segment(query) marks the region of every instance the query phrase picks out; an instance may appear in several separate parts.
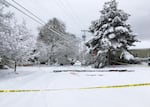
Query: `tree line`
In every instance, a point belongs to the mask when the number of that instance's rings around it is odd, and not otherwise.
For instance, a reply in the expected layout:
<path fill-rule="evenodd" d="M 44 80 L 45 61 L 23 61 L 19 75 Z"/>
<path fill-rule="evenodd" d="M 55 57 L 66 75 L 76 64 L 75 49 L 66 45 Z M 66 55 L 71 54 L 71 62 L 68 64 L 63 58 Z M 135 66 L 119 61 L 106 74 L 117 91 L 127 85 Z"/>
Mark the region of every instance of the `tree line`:
<path fill-rule="evenodd" d="M 86 51 L 79 52 L 80 46 L 79 48 L 80 40 L 75 35 L 66 31 L 66 27 L 65 23 L 57 18 L 53 18 L 49 20 L 46 24 L 38 28 L 38 34 L 37 39 L 31 32 L 27 27 L 25 20 L 20 24 L 18 24 L 16 19 L 14 13 L 5 11 L 6 5 L 0 2 L 0 57 L 4 59 L 10 59 L 15 61 L 15 65 L 32 63 L 37 64 L 39 63 L 44 64 L 52 65 L 57 64 L 63 64 L 62 59 L 65 62 L 70 61 L 75 62 L 75 60 L 79 60 L 82 62 L 81 54 L 84 52 L 85 56 L 84 57 L 84 65 L 92 65 L 96 68 L 100 68 L 104 67 L 108 65 L 115 64 L 119 61 L 123 61 L 127 63 L 130 61 L 134 61 L 134 56 L 129 52 L 128 48 L 134 45 L 134 43 L 138 41 L 136 37 L 131 28 L 131 25 L 127 23 L 127 21 L 130 15 L 122 10 L 118 8 L 118 4 L 116 0 L 112 0 L 105 3 L 100 13 L 100 18 L 96 20 L 92 21 L 92 22 L 89 28 L 89 32 L 93 35 L 91 39 L 84 44 L 88 47 Z M 121 53 L 118 58 L 118 51 Z"/>
<path fill-rule="evenodd" d="M 0 57 L 4 60 L 12 60 L 15 62 L 15 66 L 19 65 L 43 63 L 52 65 L 53 64 L 57 63 L 58 59 L 62 57 L 66 57 L 75 60 L 77 57 L 79 47 L 78 46 L 79 39 L 73 34 L 66 32 L 66 27 L 65 23 L 56 18 L 51 19 L 44 25 L 38 28 L 38 36 L 32 34 L 30 29 L 28 29 L 25 21 L 24 20 L 21 24 L 17 22 L 17 19 L 15 18 L 15 14 L 11 12 L 7 12 L 6 9 L 7 6 L 1 2 L 0 3 Z M 60 35 L 50 30 L 51 29 L 52 29 L 59 33 Z M 16 71 L 16 67 L 15 67 L 15 71 Z"/>

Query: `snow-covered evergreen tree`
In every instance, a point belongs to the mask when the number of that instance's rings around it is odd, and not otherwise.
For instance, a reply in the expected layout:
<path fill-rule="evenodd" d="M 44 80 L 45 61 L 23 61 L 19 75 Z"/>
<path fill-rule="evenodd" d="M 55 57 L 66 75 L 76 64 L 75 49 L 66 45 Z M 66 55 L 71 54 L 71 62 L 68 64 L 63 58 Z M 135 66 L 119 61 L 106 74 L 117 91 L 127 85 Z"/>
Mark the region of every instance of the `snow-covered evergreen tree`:
<path fill-rule="evenodd" d="M 136 35 L 132 32 L 130 24 L 127 24 L 128 17 L 130 16 L 129 14 L 120 9 L 118 9 L 118 2 L 117 4 L 116 0 L 110 0 L 112 1 L 108 2 L 105 3 L 103 8 L 100 12 L 101 14 L 100 19 L 97 20 L 92 22 L 92 24 L 90 28 L 90 32 L 94 34 L 94 38 L 87 42 L 86 44 L 89 48 L 90 50 L 90 54 L 96 56 L 94 67 L 99 68 L 103 67 L 107 64 L 110 64 L 110 58 L 111 54 L 115 54 L 116 51 L 119 50 L 123 52 L 125 52 L 127 51 L 129 46 L 133 46 L 133 43 L 138 40 L 134 39 Z"/>

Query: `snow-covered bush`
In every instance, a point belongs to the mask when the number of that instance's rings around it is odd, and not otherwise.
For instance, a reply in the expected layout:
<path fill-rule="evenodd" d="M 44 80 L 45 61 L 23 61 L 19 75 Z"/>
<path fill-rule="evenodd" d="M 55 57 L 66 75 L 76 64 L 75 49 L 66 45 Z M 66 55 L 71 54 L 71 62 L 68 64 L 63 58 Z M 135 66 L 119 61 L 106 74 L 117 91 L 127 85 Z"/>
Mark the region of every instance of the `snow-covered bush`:
<path fill-rule="evenodd" d="M 122 51 L 120 58 L 123 59 L 128 60 L 126 61 L 134 60 L 134 56 L 130 53 L 128 51 L 124 50 L 125 51 Z"/>
<path fill-rule="evenodd" d="M 125 63 L 136 64 L 141 62 L 142 61 L 136 60 L 138 59 L 134 57 L 129 51 L 125 50 L 123 50 L 120 56 L 120 60 L 121 58 Z"/>

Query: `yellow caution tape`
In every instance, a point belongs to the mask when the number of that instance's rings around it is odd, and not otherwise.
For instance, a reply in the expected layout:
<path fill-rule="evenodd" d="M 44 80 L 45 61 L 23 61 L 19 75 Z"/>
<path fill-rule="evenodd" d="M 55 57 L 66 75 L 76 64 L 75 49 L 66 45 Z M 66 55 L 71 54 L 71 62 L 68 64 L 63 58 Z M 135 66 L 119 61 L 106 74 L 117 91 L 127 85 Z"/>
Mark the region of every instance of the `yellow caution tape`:
<path fill-rule="evenodd" d="M 79 88 L 82 89 L 91 89 L 104 88 L 123 88 L 136 87 L 146 86 L 150 86 L 150 83 L 142 83 L 140 84 L 131 84 L 123 85 L 119 85 L 107 86 L 103 86 L 93 87 L 83 88 Z"/>
<path fill-rule="evenodd" d="M 0 93 L 9 93 L 24 92 L 40 92 L 53 91 L 57 91 L 72 90 L 88 90 L 93 89 L 108 88 L 122 88 L 137 87 L 146 86 L 150 86 L 150 83 L 141 83 L 139 84 L 134 84 L 120 85 L 106 86 L 102 86 L 92 87 L 78 88 L 71 88 L 57 89 L 52 89 L 38 90 L 0 90 Z"/>

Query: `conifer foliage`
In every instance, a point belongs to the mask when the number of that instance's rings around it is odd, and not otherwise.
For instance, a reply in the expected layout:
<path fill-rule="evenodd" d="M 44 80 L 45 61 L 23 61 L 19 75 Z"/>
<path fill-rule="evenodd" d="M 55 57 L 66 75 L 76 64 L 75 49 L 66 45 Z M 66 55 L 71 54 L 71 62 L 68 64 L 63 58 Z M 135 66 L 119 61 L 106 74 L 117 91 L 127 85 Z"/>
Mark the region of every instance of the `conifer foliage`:
<path fill-rule="evenodd" d="M 90 31 L 94 36 L 91 40 L 86 43 L 86 44 L 89 48 L 89 53 L 96 56 L 94 64 L 95 69 L 96 68 L 100 68 L 105 66 L 108 64 L 110 64 L 110 57 L 113 53 L 114 55 L 116 51 L 119 50 L 122 52 L 126 52 L 128 49 L 128 47 L 133 46 L 133 43 L 137 41 L 135 37 L 136 36 L 131 29 L 131 28 L 130 24 L 127 24 L 128 17 L 130 16 L 129 14 L 120 9 L 118 9 L 118 3 L 115 1 L 117 0 L 111 0 L 113 1 L 107 2 L 105 3 L 102 10 L 100 11 L 101 15 L 99 20 L 93 21 L 89 29 L 90 29 Z"/>

